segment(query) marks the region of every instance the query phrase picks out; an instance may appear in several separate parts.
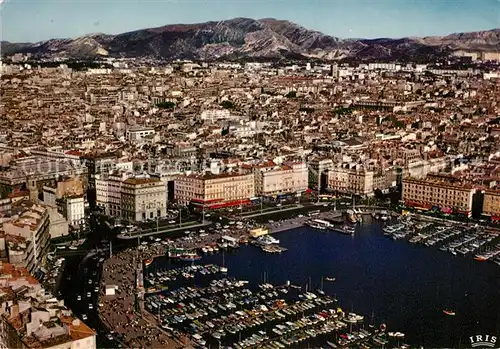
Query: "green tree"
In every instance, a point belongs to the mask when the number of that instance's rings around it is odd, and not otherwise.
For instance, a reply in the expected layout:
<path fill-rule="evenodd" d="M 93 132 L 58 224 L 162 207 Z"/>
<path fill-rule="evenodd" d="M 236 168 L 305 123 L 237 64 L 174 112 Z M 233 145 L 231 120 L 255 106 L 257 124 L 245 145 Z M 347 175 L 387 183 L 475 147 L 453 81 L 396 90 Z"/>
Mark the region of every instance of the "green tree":
<path fill-rule="evenodd" d="M 232 101 L 226 100 L 219 104 L 225 109 L 233 109 L 234 107 L 234 103 Z"/>
<path fill-rule="evenodd" d="M 172 109 L 177 105 L 173 102 L 168 101 L 166 102 L 161 102 L 156 104 L 157 107 L 163 109 Z"/>

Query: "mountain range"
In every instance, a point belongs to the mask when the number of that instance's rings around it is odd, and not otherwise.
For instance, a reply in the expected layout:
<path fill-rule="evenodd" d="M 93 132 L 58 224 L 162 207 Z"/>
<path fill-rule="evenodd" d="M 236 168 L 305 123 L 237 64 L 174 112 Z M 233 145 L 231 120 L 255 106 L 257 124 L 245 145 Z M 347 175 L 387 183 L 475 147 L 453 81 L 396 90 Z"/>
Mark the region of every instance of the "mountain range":
<path fill-rule="evenodd" d="M 19 43 L 1 42 L 1 55 L 7 56 L 17 53 L 30 53 L 34 56 L 52 58 L 93 58 L 106 56 L 115 57 L 157 58 L 170 59 L 202 59 L 206 60 L 227 59 L 278 59 L 282 58 L 301 59 L 336 60 L 347 58 L 365 60 L 369 59 L 388 60 L 432 60 L 438 57 L 447 57 L 457 50 L 472 51 L 500 51 L 500 29 L 485 31 L 453 34 L 446 36 L 368 39 L 342 39 L 305 28 L 289 21 L 270 18 L 264 19 L 235 18 L 223 21 L 213 21 L 195 24 L 180 24 L 137 30 L 116 35 L 92 34 L 72 39 L 53 39 L 36 43 Z"/>

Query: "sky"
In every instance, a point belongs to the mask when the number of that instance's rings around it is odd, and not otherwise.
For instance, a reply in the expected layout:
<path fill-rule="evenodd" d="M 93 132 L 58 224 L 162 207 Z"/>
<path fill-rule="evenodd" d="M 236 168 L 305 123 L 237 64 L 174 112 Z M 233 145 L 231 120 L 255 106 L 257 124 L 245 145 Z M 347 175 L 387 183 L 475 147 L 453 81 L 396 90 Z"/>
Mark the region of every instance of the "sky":
<path fill-rule="evenodd" d="M 260 18 L 274 18 L 292 21 L 309 29 L 318 30 L 326 34 L 344 38 L 365 38 L 446 35 L 451 33 L 493 29 L 500 27 L 500 0 L 0 0 L 0 39 L 12 42 L 35 42 L 55 38 L 63 38 L 76 37 L 91 33 L 116 34 L 139 29 L 179 23 L 192 23 L 223 20 L 237 17 Z"/>

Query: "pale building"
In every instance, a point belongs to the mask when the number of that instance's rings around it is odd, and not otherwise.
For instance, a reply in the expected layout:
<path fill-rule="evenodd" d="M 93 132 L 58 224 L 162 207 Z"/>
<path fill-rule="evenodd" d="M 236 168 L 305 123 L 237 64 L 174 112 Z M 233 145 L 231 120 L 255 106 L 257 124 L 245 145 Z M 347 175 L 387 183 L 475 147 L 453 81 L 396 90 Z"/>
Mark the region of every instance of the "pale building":
<path fill-rule="evenodd" d="M 403 179 L 402 188 L 402 199 L 405 203 L 405 205 L 414 207 L 425 210 L 437 208 L 446 213 L 457 213 L 471 216 L 473 197 L 475 190 L 471 185 L 457 181 L 456 179 L 444 176 L 432 175 L 424 179 L 407 178 Z"/>
<path fill-rule="evenodd" d="M 193 200 L 202 203 L 210 203 L 216 205 L 228 205 L 241 203 L 255 196 L 254 173 L 223 173 L 215 175 L 213 174 L 199 175 L 179 176 L 175 179 L 174 188 L 174 196 L 177 201 L 182 204 L 186 204 Z"/>
<path fill-rule="evenodd" d="M 132 172 L 115 172 L 106 176 L 96 175 L 95 183 L 96 193 L 96 205 L 101 208 L 106 215 L 117 217 L 121 217 L 121 189 L 123 181 L 133 176 Z"/>
<path fill-rule="evenodd" d="M 372 196 L 374 193 L 374 172 L 366 169 L 362 166 L 358 165 L 353 165 L 345 164 L 342 166 L 335 166 L 328 171 L 328 190 L 344 193 L 353 194 L 361 196 Z"/>
<path fill-rule="evenodd" d="M 85 223 L 85 200 L 82 194 L 81 196 L 66 196 L 58 200 L 59 202 L 59 206 L 63 215 L 71 226 L 76 227 L 83 227 Z"/>
<path fill-rule="evenodd" d="M 255 180 L 255 188 L 257 196 L 271 196 L 288 193 L 301 193 L 306 191 L 308 187 L 308 177 L 309 175 L 307 165 L 302 162 L 297 162 L 295 163 L 289 163 L 282 165 L 277 165 L 274 163 L 268 163 L 254 168 Z"/>
<path fill-rule="evenodd" d="M 143 221 L 147 219 L 166 217 L 167 189 L 165 183 L 158 178 L 154 177 L 131 177 L 131 173 L 120 173 L 122 174 L 111 175 L 106 179 L 96 179 L 96 200 L 97 206 L 101 207 L 105 213 L 110 216 L 122 218 L 133 221 Z"/>
<path fill-rule="evenodd" d="M 166 216 L 167 193 L 165 184 L 159 178 L 140 178 L 129 178 L 122 182 L 121 189 L 121 213 L 122 218 L 134 221 L 144 221 L 148 219 L 162 218 Z"/>
<path fill-rule="evenodd" d="M 130 127 L 126 132 L 126 139 L 131 142 L 135 142 L 140 141 L 145 138 L 151 135 L 155 135 L 155 129 L 152 127 Z"/>
<path fill-rule="evenodd" d="M 482 210 L 485 215 L 491 216 L 492 220 L 500 220 L 500 190 L 488 190 L 484 192 L 483 208 Z"/>

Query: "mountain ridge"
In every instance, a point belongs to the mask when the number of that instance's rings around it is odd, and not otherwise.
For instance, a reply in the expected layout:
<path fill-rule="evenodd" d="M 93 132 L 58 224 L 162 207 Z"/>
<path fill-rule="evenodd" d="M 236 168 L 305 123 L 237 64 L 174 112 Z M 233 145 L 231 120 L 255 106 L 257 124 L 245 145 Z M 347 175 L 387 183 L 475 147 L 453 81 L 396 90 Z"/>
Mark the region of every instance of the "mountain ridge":
<path fill-rule="evenodd" d="M 175 59 L 200 59 L 209 60 L 229 58 L 236 59 L 278 59 L 291 57 L 301 59 L 336 60 L 345 58 L 366 59 L 398 59 L 409 60 L 415 58 L 432 60 L 437 57 L 446 57 L 458 50 L 467 50 L 483 52 L 500 52 L 500 29 L 463 33 L 454 33 L 444 36 L 366 39 L 344 39 L 324 34 L 316 30 L 311 30 L 290 21 L 271 18 L 255 19 L 239 17 L 227 20 L 187 24 L 172 24 L 158 27 L 135 30 L 115 35 L 100 33 L 94 33 L 74 38 L 52 39 L 34 43 L 19 43 L 1 42 L 1 54 L 7 56 L 17 53 L 30 53 L 37 57 L 58 58 L 70 58 L 123 57 Z"/>

